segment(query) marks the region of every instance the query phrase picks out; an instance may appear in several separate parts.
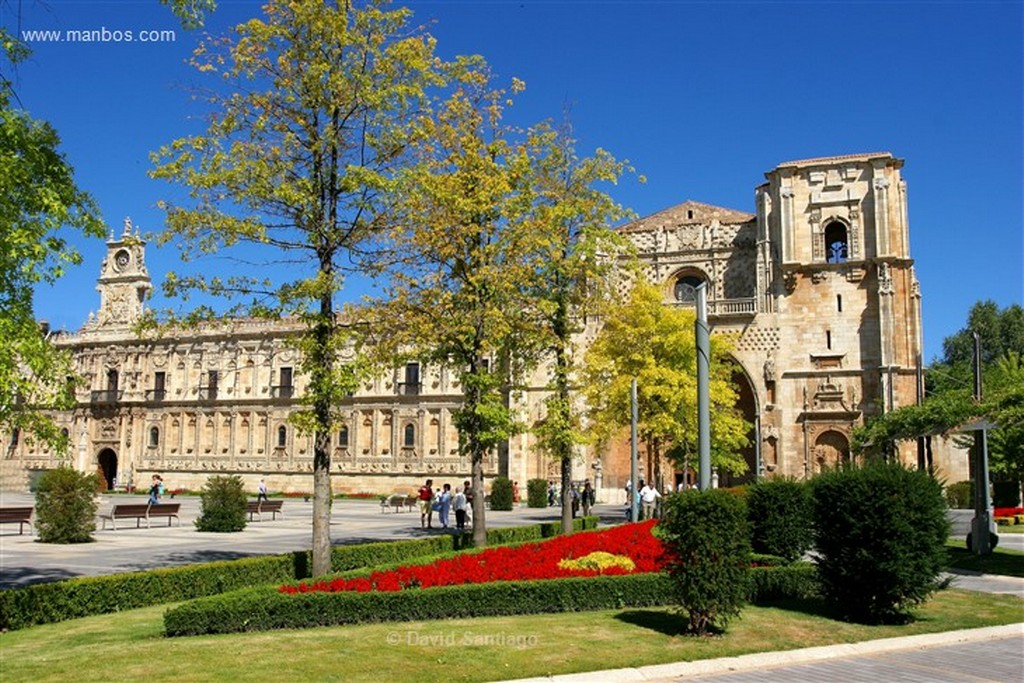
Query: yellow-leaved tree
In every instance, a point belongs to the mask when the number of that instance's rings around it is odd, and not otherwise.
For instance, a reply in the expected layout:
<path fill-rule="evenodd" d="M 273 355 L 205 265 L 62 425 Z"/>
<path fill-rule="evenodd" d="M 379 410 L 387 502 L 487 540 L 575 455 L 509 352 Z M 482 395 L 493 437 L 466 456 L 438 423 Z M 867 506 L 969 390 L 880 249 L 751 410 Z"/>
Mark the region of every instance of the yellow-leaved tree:
<path fill-rule="evenodd" d="M 620 434 L 630 421 L 631 380 L 636 377 L 638 388 L 638 438 L 644 443 L 654 484 L 660 483 L 662 456 L 677 459 L 676 465 L 682 468 L 684 461 L 695 462 L 697 449 L 697 407 L 696 352 L 694 329 L 695 312 L 689 309 L 665 305 L 662 293 L 657 286 L 639 278 L 627 299 L 608 308 L 603 314 L 603 327 L 586 354 L 585 387 L 597 441 L 606 441 Z M 711 410 L 711 466 L 739 475 L 748 468 L 740 450 L 747 445 L 750 426 L 736 409 L 737 393 L 731 381 L 734 365 L 729 354 L 731 348 L 728 339 L 716 335 L 711 341 L 710 392 Z"/>

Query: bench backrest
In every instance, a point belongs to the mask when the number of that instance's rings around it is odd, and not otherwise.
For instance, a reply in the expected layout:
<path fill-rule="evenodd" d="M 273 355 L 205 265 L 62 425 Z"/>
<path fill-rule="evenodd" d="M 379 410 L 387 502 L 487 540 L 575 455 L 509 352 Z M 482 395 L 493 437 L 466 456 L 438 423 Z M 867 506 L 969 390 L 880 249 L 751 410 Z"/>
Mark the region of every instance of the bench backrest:
<path fill-rule="evenodd" d="M 124 515 L 128 516 L 133 515 L 146 515 L 150 507 L 148 504 L 115 504 L 112 510 L 112 515 Z"/>
<path fill-rule="evenodd" d="M 262 503 L 262 509 L 267 511 L 280 510 L 284 502 L 280 500 L 272 501 L 267 500 Z"/>
<path fill-rule="evenodd" d="M 33 511 L 32 507 L 15 507 L 10 508 L 0 508 L 0 520 L 9 520 L 28 519 L 31 515 Z"/>
<path fill-rule="evenodd" d="M 160 503 L 158 504 L 153 504 L 149 506 L 149 510 L 150 514 L 157 513 L 177 513 L 180 508 L 180 503 Z"/>

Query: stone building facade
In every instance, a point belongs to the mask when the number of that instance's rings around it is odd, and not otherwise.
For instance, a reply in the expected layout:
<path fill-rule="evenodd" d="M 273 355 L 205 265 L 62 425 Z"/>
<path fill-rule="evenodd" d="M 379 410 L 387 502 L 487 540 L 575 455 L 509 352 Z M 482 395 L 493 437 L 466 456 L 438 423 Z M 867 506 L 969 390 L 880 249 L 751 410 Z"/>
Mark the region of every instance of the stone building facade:
<path fill-rule="evenodd" d="M 803 478 L 848 459 L 851 430 L 870 415 L 916 402 L 922 338 L 920 291 L 910 256 L 906 185 L 899 172 L 904 162 L 885 152 L 787 162 L 766 173 L 766 182 L 756 188 L 754 214 L 689 201 L 620 228 L 636 247 L 648 278 L 663 288 L 666 306 L 693 306 L 695 286 L 707 282 L 711 331 L 734 334 L 740 408 L 753 426 L 747 460 L 765 474 Z M 262 477 L 272 490 L 303 491 L 311 489 L 312 438 L 299 433 L 286 421 L 306 387 L 291 340 L 299 331 L 294 323 L 238 320 L 186 332 L 141 338 L 132 331 L 152 285 L 145 266 L 144 244 L 127 221 L 122 236 L 110 238 L 98 282 L 100 308 L 77 333 L 58 336 L 57 343 L 73 352 L 76 369 L 87 381 L 77 394 L 78 408 L 57 417 L 73 442 L 72 457 L 78 469 L 98 471 L 108 486 L 143 483 L 159 471 L 171 487 L 197 488 L 212 473 L 241 473 L 251 487 Z M 460 455 L 451 413 L 461 401 L 458 383 L 448 371 L 411 363 L 362 386 L 342 407 L 346 422 L 333 437 L 332 466 L 336 491 L 385 493 L 410 490 L 427 477 L 456 484 L 469 476 L 470 462 Z M 555 466 L 535 451 L 529 432 L 514 438 L 486 462 L 486 471 L 519 480 L 555 476 Z M 0 468 L 4 489 L 25 489 L 34 472 L 55 466 L 56 456 L 29 439 L 9 437 Z M 611 501 L 628 479 L 628 447 L 619 444 L 599 453 L 581 449 L 576 479 L 593 478 Z M 966 456 L 940 445 L 934 465 L 950 482 L 966 478 Z M 540 416 L 542 391 L 525 391 L 517 406 L 528 423 Z M 916 457 L 909 448 L 902 455 L 909 463 Z"/>

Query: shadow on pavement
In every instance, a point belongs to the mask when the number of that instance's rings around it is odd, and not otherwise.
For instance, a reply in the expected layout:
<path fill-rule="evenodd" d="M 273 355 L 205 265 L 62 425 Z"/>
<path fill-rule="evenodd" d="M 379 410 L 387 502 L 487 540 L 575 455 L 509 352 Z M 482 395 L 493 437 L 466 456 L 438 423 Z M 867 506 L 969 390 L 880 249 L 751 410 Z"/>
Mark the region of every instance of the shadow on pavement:
<path fill-rule="evenodd" d="M 13 568 L 4 567 L 0 581 L 0 587 L 5 589 L 26 586 L 32 584 L 54 582 L 76 577 L 77 575 L 64 569 L 23 567 Z"/>

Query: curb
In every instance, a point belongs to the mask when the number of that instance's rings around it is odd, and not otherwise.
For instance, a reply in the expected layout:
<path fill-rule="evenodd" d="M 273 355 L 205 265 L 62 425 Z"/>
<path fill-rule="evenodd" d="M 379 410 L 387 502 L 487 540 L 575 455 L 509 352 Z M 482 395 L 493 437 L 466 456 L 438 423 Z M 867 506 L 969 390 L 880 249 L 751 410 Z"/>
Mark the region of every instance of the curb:
<path fill-rule="evenodd" d="M 861 642 L 820 646 L 787 651 L 760 653 L 691 662 L 683 662 L 599 671 L 510 680 L 500 683 L 602 683 L 612 680 L 623 683 L 658 681 L 724 673 L 732 673 L 764 668 L 810 663 L 833 659 L 885 653 L 895 651 L 983 641 L 1024 635 L 1024 622 L 1008 625 L 881 639 Z"/>

